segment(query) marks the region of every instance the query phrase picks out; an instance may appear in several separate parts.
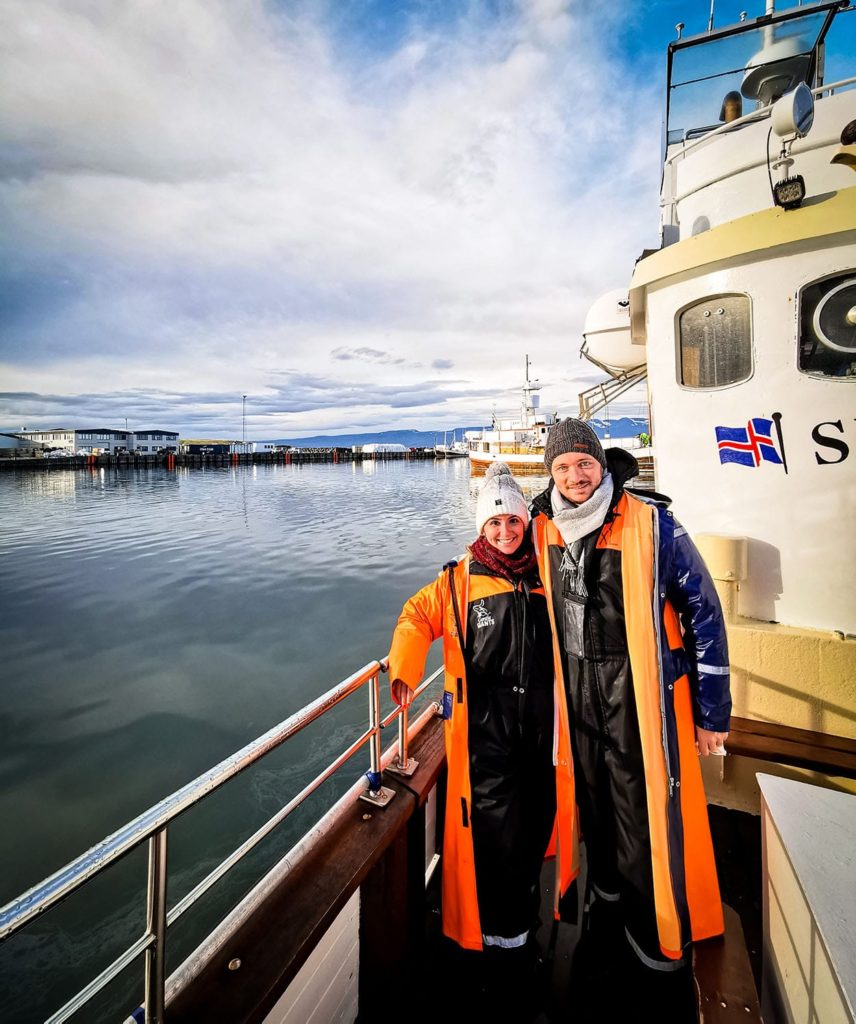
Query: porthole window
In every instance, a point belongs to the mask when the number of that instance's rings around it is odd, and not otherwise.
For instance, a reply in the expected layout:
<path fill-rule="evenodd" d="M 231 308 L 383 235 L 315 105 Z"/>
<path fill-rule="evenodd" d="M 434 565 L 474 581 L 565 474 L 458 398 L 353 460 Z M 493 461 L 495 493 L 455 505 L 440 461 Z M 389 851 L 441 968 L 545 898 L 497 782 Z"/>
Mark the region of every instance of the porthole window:
<path fill-rule="evenodd" d="M 850 271 L 814 283 L 803 289 L 800 299 L 799 369 L 803 372 L 818 376 L 844 378 L 856 378 L 856 271 Z"/>
<path fill-rule="evenodd" d="M 752 372 L 751 304 L 747 295 L 731 294 L 707 298 L 684 310 L 679 316 L 679 380 L 685 387 L 698 389 L 723 387 L 748 379 Z"/>

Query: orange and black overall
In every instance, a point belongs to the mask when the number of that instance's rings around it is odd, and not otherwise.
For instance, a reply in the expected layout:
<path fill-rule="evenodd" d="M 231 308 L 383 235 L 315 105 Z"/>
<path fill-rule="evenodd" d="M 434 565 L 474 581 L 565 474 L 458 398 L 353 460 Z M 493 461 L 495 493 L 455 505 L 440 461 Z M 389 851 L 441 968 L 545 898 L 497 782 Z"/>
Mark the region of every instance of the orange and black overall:
<path fill-rule="evenodd" d="M 450 566 L 406 603 L 397 624 L 389 656 L 390 678 L 403 680 L 412 690 L 420 683 L 430 643 L 442 636 L 445 673 L 443 700 L 447 762 L 446 808 L 442 856 L 442 920 L 444 933 L 465 949 L 481 950 L 485 945 L 515 947 L 524 942 L 537 910 L 539 872 L 549 846 L 556 854 L 557 897 L 569 887 L 578 870 L 574 834 L 574 800 L 563 677 L 555 675 L 555 652 L 545 594 L 537 578 L 511 584 L 468 555 Z"/>
<path fill-rule="evenodd" d="M 721 612 L 710 577 L 686 533 L 667 511 L 622 490 L 619 484 L 614 505 L 602 528 L 586 539 L 588 592 L 582 657 L 558 653 L 567 680 L 576 792 L 590 875 L 597 895 L 620 902 L 628 939 L 643 963 L 663 969 L 681 959 L 687 943 L 723 933 L 723 919 L 702 781 L 695 741 L 695 725 L 727 732 L 730 709 L 727 650 Z M 564 542 L 552 518 L 548 491 L 533 503 L 533 531 L 541 577 L 552 596 L 550 614 L 556 636 L 562 639 Z"/>

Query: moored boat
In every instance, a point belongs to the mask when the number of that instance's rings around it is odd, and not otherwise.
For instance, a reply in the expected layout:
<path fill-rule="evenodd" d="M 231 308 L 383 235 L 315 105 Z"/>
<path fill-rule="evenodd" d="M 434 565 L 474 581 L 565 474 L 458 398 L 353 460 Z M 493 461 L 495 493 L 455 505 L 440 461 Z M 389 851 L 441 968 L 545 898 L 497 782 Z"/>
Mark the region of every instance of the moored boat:
<path fill-rule="evenodd" d="M 856 461 L 852 457 L 856 380 L 856 15 L 846 2 L 822 2 L 776 11 L 770 2 L 763 16 L 670 43 L 659 249 L 642 253 L 626 288 L 598 299 L 587 325 L 587 346 L 598 362 L 618 374 L 645 367 L 656 447 L 656 487 L 674 500 L 675 513 L 697 542 L 716 581 L 728 622 L 734 710 L 728 759 L 703 765 L 709 803 L 763 814 L 764 873 L 758 884 L 764 899 L 763 997 L 765 1020 L 796 1020 L 807 1004 L 817 1020 L 853 1020 L 855 911 L 841 907 L 840 929 L 828 919 L 828 901 L 838 897 L 827 884 L 847 847 L 856 818 L 856 798 L 841 800 L 823 826 L 827 840 L 811 859 L 803 857 L 788 821 L 814 803 L 832 807 L 825 797 L 757 778 L 750 757 L 767 758 L 767 773 L 852 793 L 856 731 L 856 606 L 852 581 L 856 572 L 854 533 L 841 525 L 856 505 Z M 812 965 L 822 959 L 829 981 L 819 979 Z"/>
<path fill-rule="evenodd" d="M 852 853 L 856 767 L 856 607 L 853 600 L 854 538 L 848 526 L 856 500 L 853 401 L 856 313 L 856 193 L 842 131 L 856 116 L 853 70 L 825 85 L 824 67 L 832 67 L 836 20 L 852 32 L 854 17 L 842 3 L 822 3 L 764 16 L 670 46 L 670 111 L 663 188 L 663 246 L 639 262 L 626 295 L 626 341 L 636 364 L 647 363 L 659 483 L 706 554 L 729 621 L 735 714 L 727 757 L 704 764 L 709 802 L 757 817 L 761 807 L 755 771 L 760 761 L 777 784 L 765 783 L 764 849 L 765 941 L 764 986 L 769 1019 L 798 1019 L 784 1008 L 794 1001 L 811 1008 L 815 1020 L 852 1020 L 854 915 L 839 867 Z M 441 727 L 430 706 L 410 733 L 411 746 L 388 752 L 387 766 L 397 759 L 402 778 L 381 777 L 379 747 L 378 661 L 165 801 L 4 910 L 3 934 L 22 928 L 137 844 L 150 842 L 149 913 L 145 933 L 118 965 L 121 970 L 137 955 L 147 959 L 146 1021 L 377 1020 L 402 992 L 404 970 L 424 948 L 426 886 L 437 864 L 436 793 L 443 762 Z M 372 688 L 370 777 L 325 815 L 166 982 L 167 927 L 200 895 L 167 908 L 166 827 L 184 808 L 284 741 L 322 708 L 366 683 Z M 731 970 L 726 954 L 706 977 L 700 961 L 721 948 L 714 941 L 696 954 L 706 1021 L 759 1018 L 756 1005 Z M 768 188 L 769 130 L 781 128 L 777 202 Z M 808 780 L 841 792 L 811 798 L 795 779 Z M 810 91 L 815 123 L 806 133 L 805 95 Z M 84 997 L 52 1019 L 66 1020 L 86 1002 Z M 792 856 L 792 832 L 802 833 L 801 857 Z M 787 784 L 800 786 L 789 816 Z M 497 452 L 519 470 L 514 456 L 537 452 Z M 759 105 L 735 116 L 739 101 Z M 837 892 L 822 889 L 827 878 L 840 885 Z M 742 849 L 729 859 L 743 869 Z"/>
<path fill-rule="evenodd" d="M 516 418 L 499 419 L 494 415 L 491 427 L 478 431 L 467 431 L 465 435 L 470 463 L 474 470 L 483 471 L 493 462 L 502 461 L 508 464 L 514 473 L 544 473 L 544 450 L 549 429 L 557 420 L 557 414 L 540 412 L 540 392 L 542 385 L 536 380 L 529 380 L 529 358 L 527 354 L 520 412 Z"/>
<path fill-rule="evenodd" d="M 434 449 L 435 458 L 466 458 L 468 454 L 468 444 L 463 440 L 457 439 L 453 432 L 452 442 L 448 444 L 447 435 L 444 435 L 444 443 L 440 444 L 435 444 Z"/>

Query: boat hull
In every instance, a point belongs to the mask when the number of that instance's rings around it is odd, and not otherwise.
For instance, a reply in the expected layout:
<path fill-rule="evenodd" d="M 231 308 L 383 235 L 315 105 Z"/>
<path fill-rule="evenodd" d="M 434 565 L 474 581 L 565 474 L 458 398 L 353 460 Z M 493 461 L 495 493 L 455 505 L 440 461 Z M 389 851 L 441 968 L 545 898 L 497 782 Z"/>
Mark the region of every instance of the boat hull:
<path fill-rule="evenodd" d="M 492 463 L 499 462 L 506 463 L 515 473 L 548 475 L 544 462 L 543 452 L 537 453 L 513 453 L 469 452 L 471 468 L 475 471 L 485 472 Z"/>

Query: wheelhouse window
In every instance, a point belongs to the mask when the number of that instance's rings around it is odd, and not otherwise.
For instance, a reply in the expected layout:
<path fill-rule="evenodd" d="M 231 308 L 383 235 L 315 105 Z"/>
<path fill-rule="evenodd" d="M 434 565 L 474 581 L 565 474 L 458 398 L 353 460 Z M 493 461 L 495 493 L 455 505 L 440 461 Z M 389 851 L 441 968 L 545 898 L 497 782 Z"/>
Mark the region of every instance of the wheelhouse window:
<path fill-rule="evenodd" d="M 723 387 L 748 379 L 752 372 L 751 304 L 747 295 L 729 294 L 707 298 L 686 309 L 680 314 L 678 326 L 679 344 L 679 382 L 686 387 L 700 389 Z"/>
<path fill-rule="evenodd" d="M 815 376 L 856 379 L 856 269 L 808 285 L 801 292 L 800 301 L 799 370 Z"/>
<path fill-rule="evenodd" d="M 674 42 L 669 46 L 667 144 L 680 143 L 769 104 L 802 81 L 813 86 L 819 76 L 822 45 L 836 12 L 832 4 L 805 9 L 790 9 L 762 19 L 763 25 L 751 20 L 727 30 L 715 31 L 699 37 Z"/>

